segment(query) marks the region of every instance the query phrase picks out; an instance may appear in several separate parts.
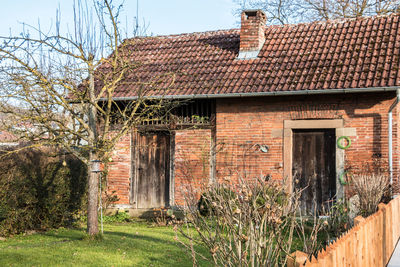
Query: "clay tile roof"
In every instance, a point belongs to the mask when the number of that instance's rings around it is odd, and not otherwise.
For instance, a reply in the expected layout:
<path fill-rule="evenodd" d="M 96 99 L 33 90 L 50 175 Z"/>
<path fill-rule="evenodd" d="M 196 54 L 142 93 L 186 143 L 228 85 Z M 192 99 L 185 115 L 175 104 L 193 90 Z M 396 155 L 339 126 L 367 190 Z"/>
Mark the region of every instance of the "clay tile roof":
<path fill-rule="evenodd" d="M 314 90 L 341 89 L 400 86 L 400 24 L 399 14 L 390 16 L 374 17 L 293 25 L 267 26 L 265 31 L 266 41 L 257 59 L 238 60 L 239 44 L 239 29 L 155 37 L 137 38 L 125 40 L 124 49 L 128 49 L 132 62 L 140 62 L 140 66 L 136 68 L 116 91 L 115 97 L 134 97 L 139 83 L 148 81 L 166 73 L 175 74 L 175 81 L 165 94 L 175 96 L 231 94 L 266 92 Z M 163 87 L 170 82 L 162 80 L 157 86 Z"/>

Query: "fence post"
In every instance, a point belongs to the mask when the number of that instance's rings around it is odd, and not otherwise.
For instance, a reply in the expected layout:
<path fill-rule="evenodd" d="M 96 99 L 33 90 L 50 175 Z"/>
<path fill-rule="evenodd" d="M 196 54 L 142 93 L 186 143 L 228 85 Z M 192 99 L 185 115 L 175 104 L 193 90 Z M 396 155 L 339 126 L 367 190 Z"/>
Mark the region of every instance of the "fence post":
<path fill-rule="evenodd" d="M 303 266 L 308 257 L 309 256 L 305 253 L 300 251 L 297 251 L 287 256 L 287 267 L 298 267 Z"/>
<path fill-rule="evenodd" d="M 387 251 L 387 244 L 388 240 L 387 235 L 387 219 L 386 206 L 384 203 L 380 203 L 378 206 L 378 210 L 383 212 L 382 213 L 383 222 L 382 229 L 382 254 L 383 266 L 386 266 L 388 260 L 387 257 L 388 252 Z"/>
<path fill-rule="evenodd" d="M 356 226 L 360 223 L 364 221 L 366 221 L 364 220 L 366 219 L 361 216 L 356 216 L 358 217 L 354 218 L 354 226 Z"/>

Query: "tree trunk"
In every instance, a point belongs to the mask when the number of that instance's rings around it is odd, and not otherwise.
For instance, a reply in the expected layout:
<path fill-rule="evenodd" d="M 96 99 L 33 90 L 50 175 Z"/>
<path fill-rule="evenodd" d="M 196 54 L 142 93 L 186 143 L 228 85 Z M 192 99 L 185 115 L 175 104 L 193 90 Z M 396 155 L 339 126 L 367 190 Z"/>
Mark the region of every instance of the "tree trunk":
<path fill-rule="evenodd" d="M 93 154 L 92 152 L 89 158 L 90 162 L 88 170 L 88 199 L 87 222 L 87 231 L 89 235 L 95 235 L 99 232 L 98 225 L 98 204 L 99 182 L 98 175 L 100 174 L 92 172 L 92 165 L 93 165 L 91 161 L 95 159 Z"/>
<path fill-rule="evenodd" d="M 90 101 L 89 106 L 89 112 L 88 116 L 89 122 L 89 132 L 88 145 L 90 150 L 89 153 L 88 183 L 88 206 L 87 231 L 89 235 L 95 235 L 99 233 L 98 224 L 98 189 L 99 185 L 98 174 L 93 172 L 93 160 L 98 160 L 98 156 L 96 152 L 97 146 L 97 112 L 96 108 L 94 104 L 96 100 L 95 94 L 94 77 L 94 71 L 93 64 L 92 60 L 89 66 L 89 97 Z M 92 59 L 95 57 L 91 56 L 89 57 Z"/>

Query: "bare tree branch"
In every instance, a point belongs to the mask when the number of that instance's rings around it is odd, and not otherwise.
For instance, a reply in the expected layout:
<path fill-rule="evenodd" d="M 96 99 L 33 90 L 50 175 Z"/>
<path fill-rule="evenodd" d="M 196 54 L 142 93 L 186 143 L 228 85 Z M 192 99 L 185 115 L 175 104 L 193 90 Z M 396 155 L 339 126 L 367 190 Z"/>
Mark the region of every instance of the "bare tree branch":
<path fill-rule="evenodd" d="M 146 82 L 136 81 L 137 90 L 131 93 L 137 95 L 135 100 L 117 103 L 113 98 L 118 87 L 139 67 L 140 63 L 132 63 L 130 59 L 129 42 L 122 42 L 120 34 L 119 16 L 123 5 L 113 0 L 95 0 L 91 3 L 85 0 L 74 0 L 74 23 L 73 32 L 62 33 L 60 13 L 57 14 L 55 31 L 43 32 L 39 24 L 37 28 L 26 24 L 20 36 L 0 37 L 3 42 L 0 46 L 0 113 L 6 114 L 8 119 L 1 121 L 1 128 L 9 131 L 32 146 L 49 145 L 61 147 L 76 156 L 88 166 L 88 231 L 91 235 L 98 233 L 97 220 L 98 178 L 96 173 L 91 171 L 93 160 L 107 161 L 118 140 L 130 131 L 148 121 L 158 121 L 165 117 L 171 103 L 162 98 L 165 92 L 174 82 L 174 73 L 167 73 Z M 161 84 L 163 88 L 158 91 L 159 97 L 150 99 L 149 95 Z"/>
<path fill-rule="evenodd" d="M 239 14 L 244 9 L 261 9 L 265 11 L 267 16 L 267 20 L 269 24 L 284 24 L 306 22 L 347 18 L 354 18 L 364 16 L 381 15 L 385 15 L 393 13 L 398 13 L 400 10 L 400 0 L 292 0 L 233 0 L 238 6 L 234 13 Z"/>

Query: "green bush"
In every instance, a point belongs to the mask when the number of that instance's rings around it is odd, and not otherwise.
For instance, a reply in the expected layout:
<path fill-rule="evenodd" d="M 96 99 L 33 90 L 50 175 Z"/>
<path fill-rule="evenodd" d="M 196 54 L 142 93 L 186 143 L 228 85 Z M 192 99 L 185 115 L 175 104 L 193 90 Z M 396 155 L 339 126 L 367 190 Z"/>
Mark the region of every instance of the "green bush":
<path fill-rule="evenodd" d="M 131 219 L 130 215 L 126 212 L 117 212 L 117 213 L 113 215 L 105 216 L 103 217 L 103 221 L 106 223 L 112 223 L 117 222 L 121 223 L 123 222 L 127 222 L 131 221 Z"/>
<path fill-rule="evenodd" d="M 103 215 L 103 223 L 119 223 L 128 222 L 132 221 L 132 219 L 128 212 L 124 212 L 118 211 L 115 214 L 111 215 Z M 82 223 L 87 223 L 87 217 L 88 216 L 84 215 L 80 217 L 79 220 Z M 98 217 L 98 221 L 99 223 L 101 222 L 101 218 L 100 213 Z"/>
<path fill-rule="evenodd" d="M 351 225 L 351 220 L 350 220 L 348 203 L 344 201 L 340 200 L 337 200 L 337 201 L 333 203 L 331 207 L 329 209 L 327 215 L 326 225 L 325 229 L 330 239 L 339 237 L 340 235 L 350 229 Z"/>
<path fill-rule="evenodd" d="M 86 166 L 79 160 L 72 156 L 56 156 L 60 152 L 47 148 L 43 149 L 25 149 L 18 152 L 8 154 L 3 154 L 0 163 L 0 235 L 7 235 L 19 233 L 28 230 L 41 230 L 63 226 L 66 226 L 72 223 L 75 215 L 80 213 L 86 201 L 86 185 L 87 173 Z"/>

